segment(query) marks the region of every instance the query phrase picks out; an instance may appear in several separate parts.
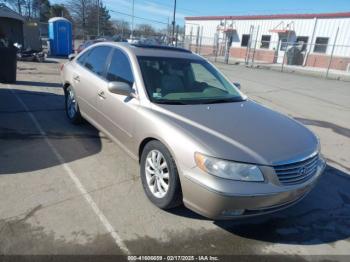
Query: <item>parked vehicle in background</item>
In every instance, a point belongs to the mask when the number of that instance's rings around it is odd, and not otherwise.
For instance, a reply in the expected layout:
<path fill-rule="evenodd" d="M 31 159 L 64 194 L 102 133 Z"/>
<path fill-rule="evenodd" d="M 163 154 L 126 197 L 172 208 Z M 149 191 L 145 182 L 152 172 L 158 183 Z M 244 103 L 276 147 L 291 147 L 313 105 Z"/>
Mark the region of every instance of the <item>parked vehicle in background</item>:
<path fill-rule="evenodd" d="M 127 42 L 131 44 L 140 44 L 141 41 L 140 38 L 134 37 L 132 38 L 127 39 Z"/>
<path fill-rule="evenodd" d="M 45 52 L 41 51 L 25 50 L 18 50 L 17 55 L 17 59 L 20 61 L 25 61 L 40 62 L 44 62 L 46 57 L 47 56 Z"/>
<path fill-rule="evenodd" d="M 106 134 L 119 145 L 132 157 L 139 160 L 142 185 L 147 196 L 156 206 L 165 209 L 172 208 L 182 203 L 189 208 L 209 218 L 218 219 L 253 216 L 280 210 L 297 202 L 309 193 L 325 168 L 325 162 L 321 155 L 319 141 L 311 131 L 296 121 L 250 100 L 233 84 L 205 59 L 187 50 L 162 46 L 148 46 L 106 42 L 89 47 L 74 59 L 63 66 L 61 72 L 65 98 L 67 118 L 73 123 L 78 124 L 84 118 Z"/>
<path fill-rule="evenodd" d="M 76 51 L 77 51 L 78 54 L 88 47 L 96 43 L 104 42 L 108 40 L 104 39 L 104 38 L 99 39 L 101 38 L 93 40 L 88 40 L 79 45 L 79 46 Z"/>

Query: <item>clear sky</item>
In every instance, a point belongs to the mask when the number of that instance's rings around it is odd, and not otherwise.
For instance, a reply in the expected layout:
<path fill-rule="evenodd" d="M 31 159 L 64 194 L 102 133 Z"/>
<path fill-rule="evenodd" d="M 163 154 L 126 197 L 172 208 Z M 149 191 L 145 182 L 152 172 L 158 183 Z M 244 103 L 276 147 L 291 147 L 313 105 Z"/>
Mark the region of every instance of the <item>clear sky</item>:
<path fill-rule="evenodd" d="M 313 13 L 336 12 L 350 12 L 350 0 L 177 0 L 177 23 L 183 24 L 185 16 L 220 15 L 237 15 L 260 14 L 298 13 Z M 174 0 L 135 0 L 135 16 L 141 17 L 134 20 L 136 24 L 147 22 L 155 26 L 160 27 L 164 24 L 168 23 L 168 19 L 172 21 L 172 12 Z M 131 14 L 132 0 L 102 0 L 111 11 L 112 18 L 131 21 L 130 17 L 121 13 Z M 64 3 L 66 0 L 53 0 L 50 2 L 59 3 Z M 150 20 L 143 20 L 139 18 L 145 18 Z"/>

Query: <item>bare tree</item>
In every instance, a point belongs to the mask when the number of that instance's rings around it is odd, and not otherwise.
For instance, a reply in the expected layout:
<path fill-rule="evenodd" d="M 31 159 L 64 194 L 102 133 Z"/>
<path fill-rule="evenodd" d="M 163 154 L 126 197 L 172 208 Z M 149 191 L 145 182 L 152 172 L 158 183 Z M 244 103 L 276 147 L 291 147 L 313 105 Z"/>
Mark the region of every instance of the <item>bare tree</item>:
<path fill-rule="evenodd" d="M 50 11 L 50 17 L 63 17 L 67 19 L 72 22 L 73 22 L 73 18 L 72 18 L 70 13 L 69 11 L 64 5 L 60 4 L 55 4 L 51 6 Z"/>
<path fill-rule="evenodd" d="M 0 2 L 2 2 L 6 4 L 21 15 L 26 17 L 27 19 L 32 20 L 47 21 L 49 17 L 50 11 L 50 4 L 49 0 L 0 0 Z"/>
<path fill-rule="evenodd" d="M 155 36 L 157 34 L 155 28 L 152 26 L 148 24 L 139 24 L 136 29 L 135 31 L 135 35 L 142 36 Z"/>
<path fill-rule="evenodd" d="M 25 6 L 26 5 L 25 0 L 2 0 L 4 1 L 0 1 L 2 2 L 9 5 L 10 7 L 21 15 L 23 15 L 22 9 L 23 10 Z"/>
<path fill-rule="evenodd" d="M 72 16 L 77 30 L 78 30 L 82 32 L 77 32 L 78 35 L 81 34 L 83 38 L 84 39 L 85 39 L 87 31 L 87 21 L 88 13 L 89 9 L 93 3 L 93 1 L 91 0 L 69 0 L 67 4 L 68 7 Z"/>
<path fill-rule="evenodd" d="M 131 34 L 131 30 L 130 23 L 124 20 L 113 20 L 112 23 L 115 29 L 116 33 L 117 34 L 121 36 L 122 38 L 127 37 Z"/>

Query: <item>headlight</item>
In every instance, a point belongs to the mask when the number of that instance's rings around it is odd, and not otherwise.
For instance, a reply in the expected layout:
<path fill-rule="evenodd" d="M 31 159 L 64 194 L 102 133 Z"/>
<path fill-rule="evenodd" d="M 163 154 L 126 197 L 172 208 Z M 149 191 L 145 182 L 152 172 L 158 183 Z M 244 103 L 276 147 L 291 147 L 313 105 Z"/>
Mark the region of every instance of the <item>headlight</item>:
<path fill-rule="evenodd" d="M 240 163 L 218 159 L 211 157 L 206 156 L 199 153 L 195 153 L 195 160 L 198 167 L 204 171 L 210 174 L 223 178 L 235 180 L 260 182 L 264 181 L 263 175 L 257 165 L 253 165 Z"/>

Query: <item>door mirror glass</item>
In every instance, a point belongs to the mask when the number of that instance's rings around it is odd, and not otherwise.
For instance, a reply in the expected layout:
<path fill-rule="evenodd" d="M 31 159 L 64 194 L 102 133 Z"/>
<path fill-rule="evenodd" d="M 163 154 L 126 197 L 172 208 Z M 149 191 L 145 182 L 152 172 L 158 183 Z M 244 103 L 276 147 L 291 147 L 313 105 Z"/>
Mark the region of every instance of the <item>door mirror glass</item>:
<path fill-rule="evenodd" d="M 241 87 L 241 84 L 237 82 L 233 82 L 233 83 L 240 91 Z"/>
<path fill-rule="evenodd" d="M 133 91 L 131 87 L 128 83 L 122 82 L 110 82 L 108 85 L 108 90 L 112 93 L 125 96 L 133 96 Z"/>

